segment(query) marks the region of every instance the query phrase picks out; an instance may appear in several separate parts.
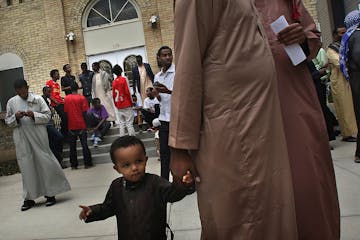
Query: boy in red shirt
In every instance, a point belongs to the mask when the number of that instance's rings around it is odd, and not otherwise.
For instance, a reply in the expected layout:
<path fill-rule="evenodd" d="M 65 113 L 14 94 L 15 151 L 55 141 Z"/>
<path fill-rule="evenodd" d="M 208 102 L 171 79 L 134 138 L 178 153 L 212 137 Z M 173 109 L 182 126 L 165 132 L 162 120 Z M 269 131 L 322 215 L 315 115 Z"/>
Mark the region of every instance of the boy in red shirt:
<path fill-rule="evenodd" d="M 54 108 L 60 117 L 61 119 L 61 132 L 65 137 L 67 134 L 67 119 L 66 115 L 64 111 L 64 101 L 62 97 L 60 95 L 60 84 L 56 81 L 60 79 L 59 71 L 56 69 L 54 69 L 50 71 L 50 75 L 51 79 L 46 82 L 46 86 L 47 86 L 51 89 L 50 95 L 50 99 L 51 101 L 50 106 Z"/>
<path fill-rule="evenodd" d="M 87 142 L 87 130 L 86 126 L 85 117 L 89 107 L 87 101 L 85 97 L 77 93 L 78 87 L 77 85 L 72 85 L 72 94 L 66 95 L 65 100 L 64 109 L 68 116 L 68 126 L 70 142 L 70 161 L 72 169 L 77 169 L 78 165 L 76 145 L 76 141 L 79 136 L 82 147 L 85 169 L 93 166 L 91 155 Z"/>
<path fill-rule="evenodd" d="M 114 103 L 118 111 L 118 116 L 120 123 L 120 136 L 125 136 L 125 126 L 127 129 L 128 135 L 133 136 L 135 135 L 135 131 L 133 125 L 133 113 L 132 106 L 133 104 L 126 78 L 122 77 L 121 74 L 123 71 L 119 65 L 115 65 L 113 68 L 113 73 L 117 74 L 117 78 L 113 81 L 112 86 L 112 92 Z"/>

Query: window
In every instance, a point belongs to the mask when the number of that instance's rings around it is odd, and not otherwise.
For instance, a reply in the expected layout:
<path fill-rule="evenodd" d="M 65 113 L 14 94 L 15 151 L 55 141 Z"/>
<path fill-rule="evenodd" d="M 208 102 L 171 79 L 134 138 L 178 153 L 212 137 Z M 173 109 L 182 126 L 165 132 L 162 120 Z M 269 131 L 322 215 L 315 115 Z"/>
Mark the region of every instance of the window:
<path fill-rule="evenodd" d="M 137 67 L 136 56 L 134 55 L 129 55 L 129 56 L 125 58 L 124 63 L 123 62 L 125 76 L 128 78 L 130 86 L 132 86 L 133 83 L 132 68 Z"/>
<path fill-rule="evenodd" d="M 138 18 L 137 12 L 133 4 L 128 0 L 100 0 L 96 2 L 90 10 L 87 20 L 87 27 L 91 27 L 106 24 L 111 24 L 117 22 L 129 20 Z"/>
<path fill-rule="evenodd" d="M 7 6 L 11 6 L 13 4 L 12 0 L 6 0 Z"/>
<path fill-rule="evenodd" d="M 15 89 L 14 89 L 13 85 L 16 79 L 24 78 L 23 62 L 21 58 L 16 54 L 8 52 L 8 53 L 0 54 L 0 107 L 0 111 L 6 111 L 6 105 L 8 100 L 12 97 L 16 95 Z"/>
<path fill-rule="evenodd" d="M 14 89 L 13 85 L 16 79 L 23 78 L 23 68 L 21 67 L 19 68 L 9 69 L 2 71 L 0 71 L 0 86 L 1 84 L 0 93 L 0 112 L 5 111 L 6 111 L 6 105 L 9 99 L 14 96 L 16 95 L 15 89 Z"/>
<path fill-rule="evenodd" d="M 100 69 L 106 72 L 110 75 L 111 81 L 115 80 L 113 78 L 112 66 L 113 67 L 111 63 L 107 60 L 101 60 L 99 61 Z"/>

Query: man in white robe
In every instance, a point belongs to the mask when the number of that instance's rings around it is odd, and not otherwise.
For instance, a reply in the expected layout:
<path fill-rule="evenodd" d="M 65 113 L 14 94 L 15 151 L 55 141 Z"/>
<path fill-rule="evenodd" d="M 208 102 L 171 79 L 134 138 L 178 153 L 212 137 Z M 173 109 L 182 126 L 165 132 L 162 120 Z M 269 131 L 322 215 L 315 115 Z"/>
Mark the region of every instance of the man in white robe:
<path fill-rule="evenodd" d="M 27 82 L 22 79 L 15 81 L 14 85 L 17 95 L 10 99 L 7 104 L 7 112 L 5 121 L 8 126 L 14 127 L 13 136 L 15 145 L 18 164 L 22 175 L 24 204 L 21 208 L 22 211 L 28 210 L 35 205 L 35 199 L 43 196 L 47 197 L 46 206 L 50 206 L 56 204 L 55 195 L 71 190 L 70 186 L 62 170 L 60 165 L 51 151 L 49 146 L 46 125 L 51 117 L 51 112 L 47 105 L 41 96 L 29 93 Z"/>

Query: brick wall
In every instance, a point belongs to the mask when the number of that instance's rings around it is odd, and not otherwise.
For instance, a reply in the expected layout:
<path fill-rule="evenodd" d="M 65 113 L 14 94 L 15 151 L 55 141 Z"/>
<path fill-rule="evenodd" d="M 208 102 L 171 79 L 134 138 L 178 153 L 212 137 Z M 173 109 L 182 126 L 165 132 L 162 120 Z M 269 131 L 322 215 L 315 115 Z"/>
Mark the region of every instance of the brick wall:
<path fill-rule="evenodd" d="M 83 14 L 86 7 L 89 3 L 89 0 L 25 0 L 21 4 L 18 0 L 14 0 L 11 6 L 8 7 L 5 0 L 0 0 L 0 55 L 8 52 L 17 54 L 22 60 L 24 64 L 24 74 L 30 85 L 30 91 L 40 94 L 45 82 L 49 79 L 49 74 L 50 70 L 55 68 L 60 70 L 61 75 L 63 75 L 62 66 L 66 63 L 70 63 L 72 67 L 74 76 L 80 74 L 80 64 L 86 60 L 82 29 Z M 156 54 L 157 50 L 163 45 L 173 46 L 173 0 L 136 0 L 132 1 L 139 7 L 141 16 L 143 23 L 147 54 L 149 62 L 153 67 L 154 72 L 158 71 L 157 67 Z M 6 159 L 14 157 L 14 151 L 12 143 L 12 132 L 2 123 L 0 123 L 1 140 L 7 139 L 0 142 L 0 151 L 3 153 L 5 149 L 9 149 L 9 155 L 1 154 L 0 161 Z M 160 21 L 157 28 L 152 28 L 148 21 L 152 15 L 156 15 L 160 16 Z M 71 31 L 76 34 L 76 40 L 72 42 L 65 41 L 65 35 Z M 7 141 L 10 145 L 6 145 Z"/>
<path fill-rule="evenodd" d="M 13 1 L 13 6 L 5 6 L 5 1 L 0 2 L 0 22 L 3 27 L 0 33 L 0 53 L 10 52 L 18 54 L 24 63 L 24 70 L 25 76 L 29 81 L 31 90 L 40 94 L 44 82 L 49 78 L 48 74 L 51 69 L 56 68 L 60 70 L 62 76 L 62 66 L 66 63 L 70 63 L 73 69 L 73 73 L 76 75 L 80 73 L 80 63 L 86 60 L 82 29 L 83 13 L 90 0 L 26 0 L 20 4 L 19 1 Z M 143 23 L 147 55 L 150 63 L 156 70 L 156 53 L 159 47 L 163 45 L 168 45 L 173 48 L 174 35 L 173 22 L 173 0 L 137 0 L 133 2 L 139 6 Z M 304 4 L 317 23 L 318 22 L 317 5 L 317 0 L 304 0 Z M 160 21 L 157 28 L 153 28 L 148 24 L 149 19 L 152 15 L 156 15 L 160 16 Z M 76 35 L 76 40 L 72 42 L 65 41 L 65 35 L 72 30 Z"/>
<path fill-rule="evenodd" d="M 303 0 L 303 2 L 307 10 L 314 20 L 316 24 L 317 23 L 318 25 L 318 18 L 317 5 L 317 1 L 319 0 Z"/>
<path fill-rule="evenodd" d="M 11 6 L 6 6 L 6 1 L 0 0 L 0 22 L 1 26 L 0 37 L 0 54 L 9 52 L 17 54 L 23 61 L 25 78 L 29 81 L 30 86 L 30 90 L 36 93 L 40 93 L 45 82 L 49 77 L 49 70 L 56 68 L 60 70 L 61 75 L 63 75 L 62 66 L 66 63 L 70 63 L 72 67 L 74 76 L 80 74 L 80 63 L 86 61 L 86 57 L 84 45 L 82 28 L 83 14 L 90 0 L 24 0 L 22 4 L 15 0 Z M 132 0 L 139 7 L 143 24 L 148 60 L 153 67 L 154 72 L 158 71 L 157 67 L 156 54 L 157 50 L 163 45 L 167 45 L 173 48 L 174 37 L 173 18 L 173 0 Z M 304 4 L 316 22 L 318 22 L 317 5 L 317 0 L 304 0 Z M 153 15 L 160 16 L 160 21 L 157 28 L 153 28 L 148 24 L 149 18 Z M 71 31 L 76 34 L 76 40 L 72 42 L 65 41 L 65 35 Z M 5 134 L 10 142 L 11 134 L 4 125 L 0 125 L 0 133 Z M 0 150 L 8 147 L 4 142 L 0 142 Z M 5 137 L 0 136 L 0 139 L 5 139 Z"/>
<path fill-rule="evenodd" d="M 329 1 L 323 0 L 322 0 L 317 1 L 318 18 L 320 26 L 320 29 L 322 33 L 321 35 L 324 48 L 325 47 L 326 47 L 333 41 L 332 30 L 334 26 L 331 14 L 330 15 L 331 10 L 331 6 L 329 5 Z"/>
<path fill-rule="evenodd" d="M 86 61 L 86 57 L 84 45 L 82 29 L 83 13 L 90 0 L 25 0 L 22 4 L 17 1 L 13 1 L 13 5 L 7 7 L 5 1 L 0 1 L 0 22 L 2 27 L 0 33 L 0 54 L 9 52 L 17 54 L 23 61 L 25 78 L 29 81 L 30 86 L 30 90 L 36 93 L 40 93 L 45 82 L 49 77 L 50 70 L 56 68 L 60 70 L 61 75 L 63 75 L 62 66 L 66 63 L 70 63 L 72 67 L 74 76 L 80 74 L 80 63 Z M 157 71 L 156 52 L 160 46 L 165 45 L 173 46 L 173 0 L 138 0 L 133 2 L 139 7 L 143 23 L 147 54 L 149 62 L 154 67 L 154 71 Z M 157 28 L 152 28 L 148 22 L 151 15 L 156 15 L 160 16 L 160 21 Z M 65 35 L 72 30 L 76 35 L 76 40 L 72 42 L 65 41 Z"/>
<path fill-rule="evenodd" d="M 144 33 L 146 45 L 146 49 L 149 62 L 156 70 L 157 63 L 156 58 L 156 53 L 159 47 L 166 45 L 173 46 L 173 0 L 135 0 L 134 3 L 140 8 L 140 12 L 143 23 Z M 86 60 L 82 29 L 83 15 L 84 11 L 89 3 L 89 0 L 63 0 L 63 4 L 65 24 L 65 28 L 66 32 L 73 31 L 77 37 L 73 43 L 68 43 L 69 59 L 71 66 L 76 74 L 80 73 L 80 63 Z M 160 16 L 160 22 L 157 28 L 152 28 L 148 21 L 152 15 Z"/>
<path fill-rule="evenodd" d="M 314 20 L 317 25 L 317 26 L 321 32 L 321 39 L 323 43 L 324 48 L 325 48 L 333 41 L 332 37 L 332 33 L 333 23 L 331 17 L 331 7 L 328 0 L 303 0 L 305 6 Z"/>
<path fill-rule="evenodd" d="M 61 68 L 64 61 L 67 57 L 67 50 L 64 39 L 64 23 L 61 8 L 61 0 L 25 0 L 22 4 L 17 1 L 13 1 L 13 5 L 4 7 L 4 2 L 1 6 L 0 11 L 0 22 L 2 27 L 0 33 L 0 54 L 10 52 L 17 54 L 23 60 L 25 77 L 29 82 L 31 90 L 37 93 L 40 93 L 43 85 L 49 77 L 49 73 L 52 68 Z"/>
<path fill-rule="evenodd" d="M 12 134 L 13 130 L 5 125 L 5 124 L 3 120 L 0 120 L 0 153 L 1 151 L 0 159 L 0 163 L 13 160 L 16 160 L 15 149 Z"/>

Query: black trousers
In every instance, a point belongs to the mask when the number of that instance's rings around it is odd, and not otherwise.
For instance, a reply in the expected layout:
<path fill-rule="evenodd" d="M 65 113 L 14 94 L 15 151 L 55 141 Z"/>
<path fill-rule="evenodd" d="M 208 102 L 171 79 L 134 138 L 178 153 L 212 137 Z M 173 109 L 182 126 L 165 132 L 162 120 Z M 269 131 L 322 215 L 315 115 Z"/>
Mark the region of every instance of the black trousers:
<path fill-rule="evenodd" d="M 85 97 L 87 101 L 89 106 L 90 106 L 92 98 L 92 96 L 90 95 L 84 95 L 84 97 Z"/>
<path fill-rule="evenodd" d="M 143 109 L 141 110 L 142 114 L 143 115 L 145 120 L 149 125 L 151 127 L 153 126 L 152 123 L 153 120 L 159 116 L 160 112 L 159 104 L 156 104 L 155 107 L 155 112 L 153 113 L 147 110 Z"/>
<path fill-rule="evenodd" d="M 335 124 L 336 126 L 337 121 L 335 117 L 329 108 L 328 109 L 326 98 L 326 85 L 320 82 L 320 79 L 314 81 L 318 97 L 322 110 L 326 125 L 328 136 L 329 141 L 335 140 L 336 138 L 334 128 Z"/>
<path fill-rule="evenodd" d="M 67 115 L 64 111 L 64 104 L 60 104 L 54 107 L 54 108 L 60 117 L 61 121 L 60 125 L 61 127 L 61 133 L 66 137 L 68 134 L 68 126 Z"/>
<path fill-rule="evenodd" d="M 106 121 L 104 121 L 99 127 L 95 133 L 96 136 L 100 138 L 101 138 L 106 135 L 107 131 L 109 130 L 111 126 L 110 122 Z M 97 118 L 91 113 L 87 113 L 86 116 L 86 120 L 88 127 L 92 128 L 97 126 L 99 124 L 100 120 Z"/>
<path fill-rule="evenodd" d="M 77 167 L 78 165 L 77 155 L 76 144 L 77 138 L 79 138 L 82 146 L 83 157 L 85 166 L 91 166 L 92 164 L 92 160 L 91 153 L 88 147 L 87 140 L 87 133 L 85 129 L 81 130 L 69 130 L 70 150 L 70 159 L 71 167 Z"/>
<path fill-rule="evenodd" d="M 170 166 L 170 147 L 168 146 L 169 130 L 169 122 L 161 121 L 161 125 L 159 129 L 159 133 L 160 151 L 161 171 L 161 177 L 165 178 L 165 179 L 169 180 Z"/>
<path fill-rule="evenodd" d="M 47 127 L 48 136 L 49 144 L 50 148 L 57 159 L 61 166 L 63 166 L 63 142 L 64 136 L 57 130 L 53 124 L 48 124 Z"/>
<path fill-rule="evenodd" d="M 352 71 L 351 73 L 350 71 L 350 78 L 349 80 L 352 93 L 353 102 L 356 121 L 358 129 L 357 138 L 357 144 L 356 149 L 355 156 L 360 157 L 360 110 L 360 71 L 356 72 Z"/>

